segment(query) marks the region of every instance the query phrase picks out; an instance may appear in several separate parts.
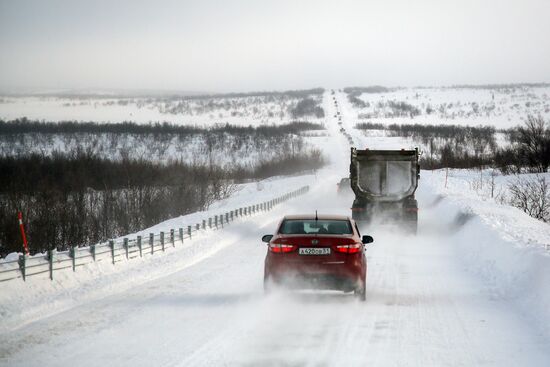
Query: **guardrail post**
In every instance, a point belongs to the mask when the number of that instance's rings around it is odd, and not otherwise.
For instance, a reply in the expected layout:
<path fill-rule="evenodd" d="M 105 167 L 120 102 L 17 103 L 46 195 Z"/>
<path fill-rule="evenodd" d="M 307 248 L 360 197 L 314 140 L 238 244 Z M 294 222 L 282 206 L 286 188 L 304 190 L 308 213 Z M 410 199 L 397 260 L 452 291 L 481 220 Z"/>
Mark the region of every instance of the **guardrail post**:
<path fill-rule="evenodd" d="M 152 255 L 154 252 L 154 233 L 150 233 L 149 236 L 149 241 L 151 252 Z"/>
<path fill-rule="evenodd" d="M 110 240 L 109 243 L 111 250 L 112 258 L 112 262 L 114 266 L 115 263 L 115 245 L 114 240 Z"/>
<path fill-rule="evenodd" d="M 226 223 L 229 223 L 229 213 L 226 213 L 225 216 Z"/>
<path fill-rule="evenodd" d="M 92 256 L 93 261 L 95 262 L 96 260 L 96 245 L 94 244 L 92 245 L 90 245 L 90 252 Z"/>
<path fill-rule="evenodd" d="M 211 230 L 212 227 L 212 219 L 210 216 L 208 219 L 208 225 Z"/>
<path fill-rule="evenodd" d="M 171 229 L 170 232 L 170 239 L 173 247 L 175 247 L 175 240 L 174 229 Z"/>
<path fill-rule="evenodd" d="M 202 221 L 202 229 L 205 230 L 206 228 L 206 221 L 204 218 Z"/>
<path fill-rule="evenodd" d="M 50 280 L 54 281 L 53 280 L 53 263 L 54 257 L 53 250 L 48 250 L 47 254 L 49 263 L 49 266 Z"/>
<path fill-rule="evenodd" d="M 164 253 L 165 249 L 164 233 L 162 230 L 160 233 L 160 238 L 162 250 Z"/>
<path fill-rule="evenodd" d="M 137 236 L 137 245 L 139 250 L 140 256 L 140 257 L 144 256 L 142 254 L 142 238 L 141 236 Z"/>
<path fill-rule="evenodd" d="M 188 233 L 190 240 L 192 237 L 192 226 L 188 226 Z"/>
<path fill-rule="evenodd" d="M 124 238 L 123 240 L 123 244 L 125 251 L 127 261 L 129 258 L 129 249 L 128 238 Z"/>
<path fill-rule="evenodd" d="M 76 264 L 76 245 L 75 247 L 74 245 L 70 247 L 70 249 L 69 253 L 72 260 L 72 264 L 73 272 L 75 272 Z"/>
<path fill-rule="evenodd" d="M 230 213 L 230 217 L 231 221 L 234 221 L 234 211 L 233 209 Z"/>
<path fill-rule="evenodd" d="M 180 227 L 179 230 L 179 235 L 181 243 L 185 242 L 184 241 L 184 232 L 183 228 Z"/>
<path fill-rule="evenodd" d="M 223 215 L 220 215 L 220 220 L 221 226 L 223 229 Z"/>
<path fill-rule="evenodd" d="M 242 217 L 243 213 L 243 208 L 239 208 L 239 216 Z"/>
<path fill-rule="evenodd" d="M 19 266 L 22 276 L 23 281 L 26 281 L 26 255 L 19 255 L 19 260 L 18 262 Z"/>
<path fill-rule="evenodd" d="M 215 227 L 218 228 L 218 218 L 216 214 L 214 217 Z"/>
<path fill-rule="evenodd" d="M 198 222 L 196 225 L 196 231 L 199 231 L 200 229 L 200 225 Z"/>

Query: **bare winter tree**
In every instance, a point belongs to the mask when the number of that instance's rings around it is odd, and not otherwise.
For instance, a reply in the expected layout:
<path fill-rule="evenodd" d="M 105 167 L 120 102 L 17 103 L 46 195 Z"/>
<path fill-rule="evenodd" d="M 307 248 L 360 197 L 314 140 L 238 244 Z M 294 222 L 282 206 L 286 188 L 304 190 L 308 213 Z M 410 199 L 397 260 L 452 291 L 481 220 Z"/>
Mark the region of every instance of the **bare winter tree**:
<path fill-rule="evenodd" d="M 537 175 L 535 178 L 528 179 L 519 177 L 514 182 L 509 185 L 509 190 L 511 195 L 510 204 L 520 209 L 532 217 L 546 222 L 550 222 L 550 183 L 547 182 L 545 177 Z"/>
<path fill-rule="evenodd" d="M 519 155 L 534 172 L 546 172 L 550 164 L 550 127 L 546 126 L 544 119 L 540 116 L 536 117 L 532 116 L 528 116 L 528 119 L 524 126 L 518 128 L 515 139 L 518 143 Z"/>

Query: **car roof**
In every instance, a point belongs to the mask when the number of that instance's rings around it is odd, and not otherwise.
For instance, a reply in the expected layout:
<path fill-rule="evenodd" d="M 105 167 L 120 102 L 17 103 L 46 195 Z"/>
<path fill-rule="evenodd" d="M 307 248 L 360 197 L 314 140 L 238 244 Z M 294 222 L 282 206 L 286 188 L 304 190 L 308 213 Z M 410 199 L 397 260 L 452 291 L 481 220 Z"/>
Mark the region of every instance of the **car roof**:
<path fill-rule="evenodd" d="M 314 220 L 316 217 L 314 214 L 305 214 L 301 215 L 288 215 L 283 217 L 283 219 L 296 220 Z M 317 218 L 320 220 L 349 220 L 351 219 L 347 216 L 339 215 L 318 215 Z"/>

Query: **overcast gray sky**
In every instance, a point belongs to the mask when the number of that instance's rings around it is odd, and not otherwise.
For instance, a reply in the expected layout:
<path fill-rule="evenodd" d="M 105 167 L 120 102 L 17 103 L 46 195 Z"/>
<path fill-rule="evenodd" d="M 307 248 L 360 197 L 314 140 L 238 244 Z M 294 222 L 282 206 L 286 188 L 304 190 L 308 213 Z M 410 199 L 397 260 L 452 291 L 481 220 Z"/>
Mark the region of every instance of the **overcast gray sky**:
<path fill-rule="evenodd" d="M 0 89 L 26 88 L 35 89 L 82 88 L 155 89 L 200 91 L 247 91 L 378 84 L 396 86 L 468 84 L 522 82 L 550 82 L 550 0 L 331 0 L 325 0 L 157 1 L 0 0 Z"/>

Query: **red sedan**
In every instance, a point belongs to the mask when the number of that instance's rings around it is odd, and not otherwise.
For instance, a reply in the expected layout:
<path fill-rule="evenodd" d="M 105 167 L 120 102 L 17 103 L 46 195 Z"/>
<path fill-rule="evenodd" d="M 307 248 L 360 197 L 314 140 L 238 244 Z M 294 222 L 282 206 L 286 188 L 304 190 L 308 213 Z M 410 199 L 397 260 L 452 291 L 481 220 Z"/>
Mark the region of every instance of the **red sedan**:
<path fill-rule="evenodd" d="M 265 261 L 264 282 L 264 287 L 267 292 L 272 285 L 276 284 L 288 286 L 293 288 L 341 290 L 345 292 L 353 291 L 359 299 L 365 300 L 365 287 L 367 266 L 365 254 L 365 244 L 373 242 L 373 238 L 369 236 L 362 237 L 354 220 L 346 216 L 321 216 L 302 215 L 298 216 L 286 216 L 281 220 L 275 235 L 263 235 L 262 241 L 268 243 L 268 250 Z"/>

